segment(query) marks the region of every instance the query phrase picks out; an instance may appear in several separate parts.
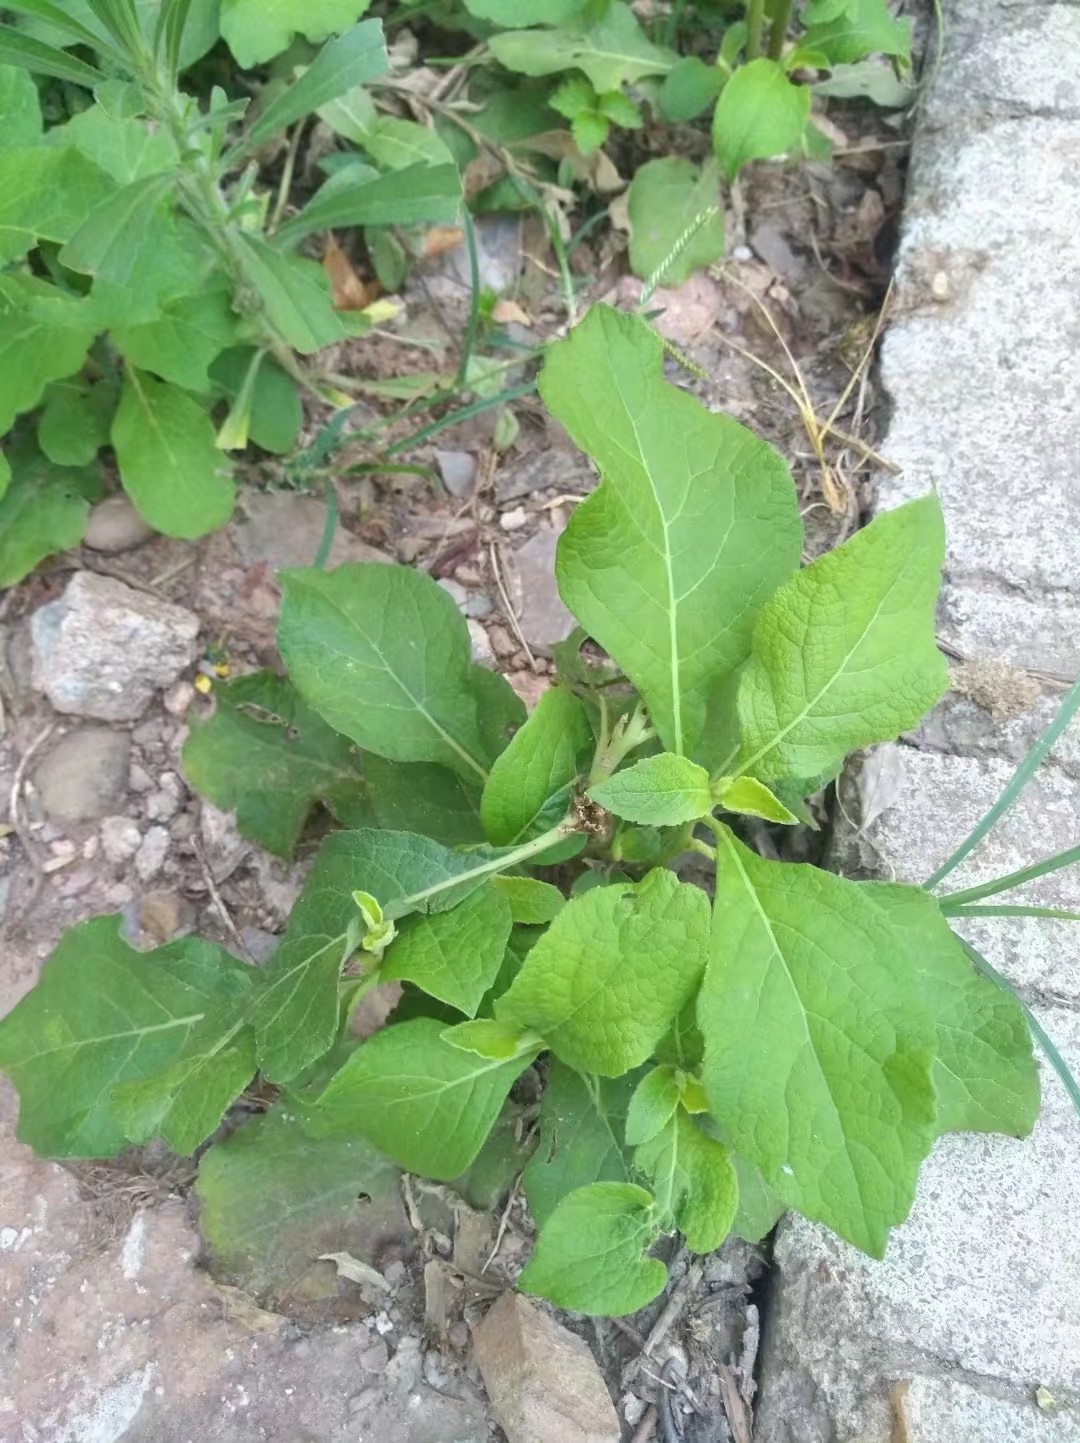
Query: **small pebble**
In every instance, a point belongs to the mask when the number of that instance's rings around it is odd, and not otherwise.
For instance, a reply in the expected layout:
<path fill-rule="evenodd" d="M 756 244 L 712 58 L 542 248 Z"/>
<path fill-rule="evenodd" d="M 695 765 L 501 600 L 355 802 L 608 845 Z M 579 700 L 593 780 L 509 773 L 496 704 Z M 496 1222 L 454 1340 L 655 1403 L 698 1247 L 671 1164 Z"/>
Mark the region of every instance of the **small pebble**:
<path fill-rule="evenodd" d="M 456 567 L 454 574 L 456 579 L 463 585 L 467 587 L 476 587 L 481 584 L 482 578 L 478 569 L 471 564 L 465 563 Z"/>
<path fill-rule="evenodd" d="M 446 489 L 454 498 L 463 499 L 470 495 L 476 477 L 477 465 L 475 457 L 468 452 L 438 449 L 435 453 L 436 462 Z"/>
<path fill-rule="evenodd" d="M 633 1394 L 626 1394 L 622 1401 L 622 1413 L 628 1425 L 633 1428 L 639 1423 L 646 1410 L 646 1404 L 644 1400 Z"/>
<path fill-rule="evenodd" d="M 138 546 L 154 535 L 153 529 L 144 522 L 126 496 L 116 495 L 107 498 L 96 505 L 91 511 L 84 538 L 85 545 L 91 549 L 108 554 L 115 554 Z"/>
<path fill-rule="evenodd" d="M 385 1311 L 377 1313 L 374 1320 L 374 1326 L 382 1338 L 393 1331 L 394 1325 L 387 1313 Z"/>
<path fill-rule="evenodd" d="M 137 875 L 143 882 L 148 882 L 158 875 L 164 864 L 169 845 L 169 833 L 164 826 L 156 825 L 149 828 L 135 856 L 134 864 Z"/>
<path fill-rule="evenodd" d="M 104 819 L 101 825 L 101 837 L 102 847 L 106 860 L 113 865 L 119 866 L 128 861 L 139 849 L 142 839 L 138 825 L 132 819 L 122 816 L 111 816 Z"/>
<path fill-rule="evenodd" d="M 523 507 L 517 507 L 503 513 L 500 518 L 500 526 L 505 531 L 513 531 L 524 527 L 528 522 L 529 516 Z"/>
<path fill-rule="evenodd" d="M 178 717 L 185 715 L 195 700 L 196 694 L 194 686 L 189 682 L 181 680 L 170 687 L 164 694 L 163 701 L 166 711 L 172 715 Z"/>
<path fill-rule="evenodd" d="M 184 798 L 184 785 L 175 773 L 166 772 L 161 775 L 158 788 L 149 795 L 146 801 L 146 814 L 151 820 L 164 822 L 173 818 L 181 808 Z"/>
<path fill-rule="evenodd" d="M 132 791 L 143 792 L 150 790 L 154 785 L 152 776 L 138 763 L 132 763 L 129 770 L 129 785 Z"/>
<path fill-rule="evenodd" d="M 450 595 L 458 606 L 463 606 L 467 600 L 468 594 L 463 586 L 458 582 L 451 579 L 441 579 L 437 584 Z"/>
<path fill-rule="evenodd" d="M 487 593 L 478 591 L 468 593 L 463 604 L 462 608 L 466 617 L 479 619 L 489 616 L 495 609 L 491 598 Z"/>
<path fill-rule="evenodd" d="M 464 1352 L 470 1345 L 470 1332 L 468 1326 L 463 1320 L 459 1319 L 450 1326 L 447 1336 L 452 1347 L 459 1352 Z"/>
<path fill-rule="evenodd" d="M 943 302 L 949 299 L 950 291 L 949 277 L 945 271 L 939 270 L 933 276 L 931 282 L 931 294 L 936 301 Z"/>
<path fill-rule="evenodd" d="M 496 656 L 505 658 L 513 655 L 518 649 L 518 643 L 511 635 L 508 629 L 500 624 L 494 624 L 488 630 L 490 644 Z"/>
<path fill-rule="evenodd" d="M 490 665 L 494 663 L 495 657 L 487 632 L 476 620 L 468 620 L 467 625 L 472 645 L 472 652 L 474 660 L 483 664 Z"/>

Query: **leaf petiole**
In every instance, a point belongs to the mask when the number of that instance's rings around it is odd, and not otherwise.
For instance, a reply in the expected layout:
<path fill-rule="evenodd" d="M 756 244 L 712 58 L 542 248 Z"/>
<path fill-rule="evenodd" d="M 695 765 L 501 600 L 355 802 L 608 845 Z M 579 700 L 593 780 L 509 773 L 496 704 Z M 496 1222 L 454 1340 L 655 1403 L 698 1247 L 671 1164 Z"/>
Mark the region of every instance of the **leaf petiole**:
<path fill-rule="evenodd" d="M 947 894 L 939 898 L 942 910 L 947 916 L 960 907 L 1017 887 L 1080 861 L 1080 844 L 1045 858 L 1031 866 L 967 889 Z"/>
<path fill-rule="evenodd" d="M 580 830 L 577 821 L 570 813 L 564 820 L 541 835 L 471 869 L 439 882 L 394 902 L 394 912 L 400 916 L 409 911 L 420 910 L 420 905 L 433 897 L 473 880 L 503 872 L 529 861 Z"/>

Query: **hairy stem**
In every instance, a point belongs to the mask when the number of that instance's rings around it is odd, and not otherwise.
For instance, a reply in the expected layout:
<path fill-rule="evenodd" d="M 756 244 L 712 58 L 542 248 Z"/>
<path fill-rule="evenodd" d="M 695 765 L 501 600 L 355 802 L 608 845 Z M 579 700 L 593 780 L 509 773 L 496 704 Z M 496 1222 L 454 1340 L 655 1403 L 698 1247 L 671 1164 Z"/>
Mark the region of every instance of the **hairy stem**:
<path fill-rule="evenodd" d="M 573 815 L 568 815 L 563 821 L 543 834 L 475 867 L 394 902 L 392 906 L 393 914 L 398 917 L 418 908 L 421 903 L 472 880 L 503 872 L 527 862 L 580 830 Z"/>
<path fill-rule="evenodd" d="M 746 52 L 748 61 L 758 58 L 761 53 L 761 43 L 764 25 L 765 13 L 765 5 L 764 0 L 748 0 L 747 7 L 747 31 Z"/>
<path fill-rule="evenodd" d="M 789 29 L 794 0 L 779 0 L 772 22 L 768 51 L 769 58 L 777 60 L 781 58 Z"/>

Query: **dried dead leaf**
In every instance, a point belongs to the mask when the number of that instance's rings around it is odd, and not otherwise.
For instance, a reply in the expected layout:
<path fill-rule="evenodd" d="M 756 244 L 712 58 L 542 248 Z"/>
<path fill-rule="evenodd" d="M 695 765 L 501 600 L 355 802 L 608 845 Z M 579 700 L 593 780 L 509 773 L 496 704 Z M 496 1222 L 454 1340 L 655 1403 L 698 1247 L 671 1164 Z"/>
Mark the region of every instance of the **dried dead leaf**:
<path fill-rule="evenodd" d="M 425 235 L 423 247 L 423 258 L 428 259 L 434 259 L 454 249 L 464 241 L 464 232 L 460 227 L 446 226 L 433 226 Z"/>
<path fill-rule="evenodd" d="M 492 320 L 498 324 L 507 324 L 515 322 L 527 328 L 533 325 L 532 319 L 524 309 L 515 301 L 508 299 L 499 299 L 492 310 Z"/>
<path fill-rule="evenodd" d="M 359 1284 L 366 1284 L 388 1293 L 391 1289 L 384 1276 L 375 1268 L 347 1252 L 336 1252 L 319 1255 L 319 1260 L 331 1262 L 335 1265 L 338 1276 Z"/>
<path fill-rule="evenodd" d="M 375 300 L 379 293 L 377 282 L 365 283 L 357 273 L 351 261 L 332 234 L 327 234 L 324 248 L 323 265 L 331 287 L 334 308 L 341 311 L 362 311 Z"/>

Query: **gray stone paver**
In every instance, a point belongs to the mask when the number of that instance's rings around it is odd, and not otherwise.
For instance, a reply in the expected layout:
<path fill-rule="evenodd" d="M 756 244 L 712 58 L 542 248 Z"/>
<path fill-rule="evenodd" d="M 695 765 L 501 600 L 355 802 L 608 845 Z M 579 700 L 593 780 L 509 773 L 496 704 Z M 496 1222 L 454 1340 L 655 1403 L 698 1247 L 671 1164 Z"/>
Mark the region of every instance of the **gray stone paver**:
<path fill-rule="evenodd" d="M 883 378 L 894 408 L 882 452 L 905 469 L 882 490 L 882 507 L 937 486 L 946 514 L 949 552 L 939 630 L 960 653 L 1074 677 L 1080 670 L 1080 310 L 1080 5 L 957 0 L 950 7 L 946 56 L 926 107 L 915 152 L 898 273 L 897 308 L 883 347 Z M 1080 1124 L 1057 1078 L 1043 1067 L 1044 1113 L 1031 1139 L 971 1136 L 944 1138 L 925 1166 L 913 1215 L 893 1236 L 885 1262 L 873 1262 L 801 1218 L 786 1221 L 778 1237 L 776 1281 L 765 1334 L 757 1443 L 1079 1443 L 1080 1428 Z M 847 873 L 921 882 L 951 850 L 997 795 L 1022 753 L 1053 714 L 1059 695 L 1047 694 L 1027 714 L 1003 722 L 969 700 L 952 695 L 915 734 L 852 770 L 845 782 L 834 862 Z M 1080 1068 L 1080 929 L 1073 924 L 994 919 L 966 923 L 965 933 L 1023 992 L 1075 1071 Z M 1022 866 L 1080 840 L 1080 733 L 1064 738 L 1019 806 L 949 884 L 963 886 Z M 1044 904 L 1080 908 L 1080 871 L 1032 884 L 1025 896 Z"/>

